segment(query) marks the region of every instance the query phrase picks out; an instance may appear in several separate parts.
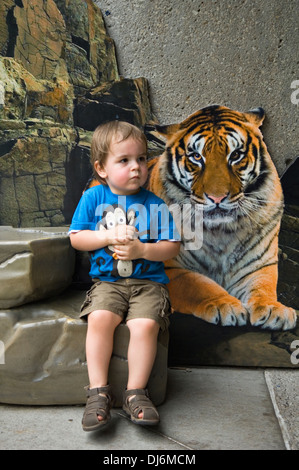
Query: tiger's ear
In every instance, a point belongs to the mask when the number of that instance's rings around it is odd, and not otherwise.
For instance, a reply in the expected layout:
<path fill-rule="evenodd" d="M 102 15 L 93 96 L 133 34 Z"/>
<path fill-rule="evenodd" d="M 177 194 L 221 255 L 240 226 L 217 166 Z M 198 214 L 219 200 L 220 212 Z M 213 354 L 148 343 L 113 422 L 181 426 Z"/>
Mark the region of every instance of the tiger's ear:
<path fill-rule="evenodd" d="M 180 124 L 175 124 L 165 125 L 161 126 L 156 124 L 155 127 L 156 131 L 161 135 L 167 137 L 172 135 L 177 132 L 180 128 Z"/>
<path fill-rule="evenodd" d="M 259 107 L 246 112 L 245 115 L 248 121 L 258 126 L 259 128 L 262 124 L 265 116 L 265 112 L 263 108 Z"/>

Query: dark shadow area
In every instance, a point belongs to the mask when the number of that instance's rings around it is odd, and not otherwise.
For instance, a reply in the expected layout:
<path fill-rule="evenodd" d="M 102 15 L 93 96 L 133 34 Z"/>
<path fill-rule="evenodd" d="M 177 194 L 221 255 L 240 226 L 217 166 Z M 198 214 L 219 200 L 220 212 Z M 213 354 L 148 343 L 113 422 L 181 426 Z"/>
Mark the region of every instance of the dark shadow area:
<path fill-rule="evenodd" d="M 65 172 L 66 176 L 66 183 L 67 187 L 64 202 L 63 214 L 65 218 L 65 223 L 70 224 L 75 210 L 78 203 L 86 186 L 86 184 L 92 175 L 92 171 L 90 163 L 90 149 L 80 146 L 76 146 L 70 153 L 66 162 Z"/>

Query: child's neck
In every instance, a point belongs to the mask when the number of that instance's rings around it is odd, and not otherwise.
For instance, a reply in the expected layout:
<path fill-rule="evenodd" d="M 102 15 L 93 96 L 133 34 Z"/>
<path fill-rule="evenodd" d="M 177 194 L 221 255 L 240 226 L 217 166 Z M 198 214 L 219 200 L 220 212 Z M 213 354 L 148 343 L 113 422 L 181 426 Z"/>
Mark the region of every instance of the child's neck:
<path fill-rule="evenodd" d="M 139 187 L 139 189 L 133 192 L 125 192 L 125 190 L 120 192 L 116 192 L 116 190 L 112 189 L 108 183 L 107 184 L 107 185 L 109 188 L 112 194 L 119 196 L 129 196 L 134 195 L 139 193 L 141 189 L 141 187 Z"/>

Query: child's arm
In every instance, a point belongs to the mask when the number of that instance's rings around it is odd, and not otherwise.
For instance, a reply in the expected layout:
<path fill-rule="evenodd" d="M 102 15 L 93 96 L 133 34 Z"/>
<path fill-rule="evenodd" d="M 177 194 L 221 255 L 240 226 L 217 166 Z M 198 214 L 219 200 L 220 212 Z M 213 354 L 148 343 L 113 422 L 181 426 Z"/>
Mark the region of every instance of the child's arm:
<path fill-rule="evenodd" d="M 164 261 L 170 259 L 174 257 L 179 253 L 180 247 L 180 242 L 176 241 L 160 241 L 157 243 L 142 243 L 138 238 L 123 245 L 114 245 L 114 250 L 117 255 L 118 259 L 125 260 L 131 260 L 141 258 L 151 261 Z"/>
<path fill-rule="evenodd" d="M 136 231 L 135 227 L 126 225 L 120 225 L 116 227 L 108 230 L 98 230 L 94 231 L 90 230 L 83 230 L 76 232 L 70 232 L 70 239 L 72 247 L 78 250 L 83 251 L 93 251 L 104 247 L 110 245 L 126 243 L 133 239 Z"/>
<path fill-rule="evenodd" d="M 164 261 L 172 258 L 178 255 L 180 248 L 180 242 L 176 241 L 160 241 L 157 243 L 144 243 L 140 242 L 143 246 L 143 250 L 144 254 L 140 257 L 152 261 Z"/>

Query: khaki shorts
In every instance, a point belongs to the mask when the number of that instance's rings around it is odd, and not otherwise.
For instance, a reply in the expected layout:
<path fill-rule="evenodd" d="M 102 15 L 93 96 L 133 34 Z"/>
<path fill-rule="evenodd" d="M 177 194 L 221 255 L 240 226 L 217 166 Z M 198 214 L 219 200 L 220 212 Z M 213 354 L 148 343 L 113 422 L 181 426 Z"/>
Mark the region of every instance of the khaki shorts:
<path fill-rule="evenodd" d="M 112 282 L 102 281 L 96 282 L 86 294 L 86 298 L 81 308 L 81 312 L 80 317 L 83 317 L 96 310 L 108 310 L 116 314 L 120 315 L 123 321 L 139 318 L 149 318 L 157 321 L 163 331 L 167 329 L 169 325 L 169 316 L 171 312 L 168 288 L 163 284 L 147 280 L 142 280 L 130 278 L 126 278 Z"/>

